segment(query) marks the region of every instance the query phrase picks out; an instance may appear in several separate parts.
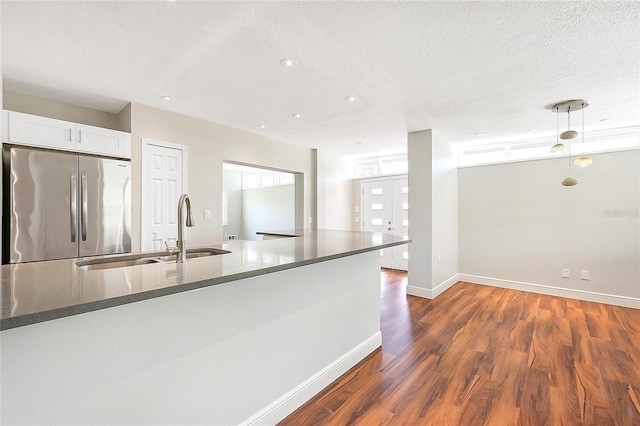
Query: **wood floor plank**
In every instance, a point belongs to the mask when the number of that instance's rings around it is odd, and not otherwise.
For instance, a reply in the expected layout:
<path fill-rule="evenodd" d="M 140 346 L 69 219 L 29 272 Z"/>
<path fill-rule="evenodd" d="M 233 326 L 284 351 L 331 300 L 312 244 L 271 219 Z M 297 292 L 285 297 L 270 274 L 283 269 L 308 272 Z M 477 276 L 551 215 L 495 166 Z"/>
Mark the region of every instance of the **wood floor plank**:
<path fill-rule="evenodd" d="M 406 273 L 385 269 L 381 275 L 381 328 L 384 345 L 282 421 L 281 425 L 364 425 L 538 426 L 543 425 L 640 425 L 640 310 L 459 282 L 432 300 L 405 295 Z"/>

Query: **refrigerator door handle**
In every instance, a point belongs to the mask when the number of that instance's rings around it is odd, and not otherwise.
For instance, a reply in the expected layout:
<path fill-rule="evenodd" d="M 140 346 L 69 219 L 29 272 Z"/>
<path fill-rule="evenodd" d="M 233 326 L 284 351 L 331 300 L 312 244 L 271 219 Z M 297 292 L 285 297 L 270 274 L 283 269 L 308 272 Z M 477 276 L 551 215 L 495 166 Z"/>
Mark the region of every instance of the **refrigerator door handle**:
<path fill-rule="evenodd" d="M 72 171 L 70 175 L 70 212 L 70 230 L 71 242 L 76 242 L 76 231 L 77 223 L 76 219 L 77 203 L 77 185 L 76 172 Z"/>
<path fill-rule="evenodd" d="M 83 170 L 81 173 L 81 235 L 82 241 L 86 241 L 87 237 L 87 225 L 88 205 L 87 182 L 87 178 L 86 171 Z"/>

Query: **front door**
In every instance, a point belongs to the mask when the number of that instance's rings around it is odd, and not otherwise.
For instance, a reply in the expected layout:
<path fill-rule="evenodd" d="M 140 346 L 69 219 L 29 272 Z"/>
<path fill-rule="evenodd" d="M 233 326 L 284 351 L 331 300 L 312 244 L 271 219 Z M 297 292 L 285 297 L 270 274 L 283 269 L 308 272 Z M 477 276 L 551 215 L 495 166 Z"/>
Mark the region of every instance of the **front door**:
<path fill-rule="evenodd" d="M 408 236 L 408 182 L 406 178 L 401 179 L 387 180 L 368 182 L 363 182 L 363 209 L 362 218 L 364 231 L 385 233 L 397 236 Z M 406 245 L 381 250 L 381 267 L 407 270 L 408 264 L 408 258 Z"/>

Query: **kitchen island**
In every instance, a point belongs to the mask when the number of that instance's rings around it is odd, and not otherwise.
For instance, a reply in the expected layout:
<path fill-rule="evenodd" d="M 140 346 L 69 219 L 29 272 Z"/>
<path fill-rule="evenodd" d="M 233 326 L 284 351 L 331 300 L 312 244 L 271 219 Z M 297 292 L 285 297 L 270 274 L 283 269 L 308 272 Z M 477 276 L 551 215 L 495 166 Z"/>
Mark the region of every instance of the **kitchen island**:
<path fill-rule="evenodd" d="M 185 263 L 165 262 L 98 270 L 79 268 L 75 259 L 2 266 L 2 330 L 0 334 L 2 362 L 2 423 L 148 424 L 275 424 L 382 344 L 379 323 L 379 249 L 410 242 L 385 234 L 338 231 L 306 231 L 290 233 L 302 236 L 258 241 L 229 242 L 215 248 L 229 250 L 229 254 L 190 259 Z"/>

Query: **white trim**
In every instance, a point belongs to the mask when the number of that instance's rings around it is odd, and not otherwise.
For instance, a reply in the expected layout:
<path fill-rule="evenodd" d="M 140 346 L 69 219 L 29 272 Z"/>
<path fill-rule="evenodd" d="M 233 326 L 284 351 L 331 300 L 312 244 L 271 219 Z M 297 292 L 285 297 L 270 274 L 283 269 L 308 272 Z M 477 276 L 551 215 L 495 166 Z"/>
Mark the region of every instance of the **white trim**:
<path fill-rule="evenodd" d="M 153 145 L 182 151 L 183 165 L 182 169 L 183 173 L 183 193 L 187 193 L 187 176 L 188 154 L 188 146 L 145 138 L 141 138 L 142 143 L 141 146 L 142 150 L 141 159 L 141 210 L 140 225 L 141 229 L 140 236 L 140 250 L 144 251 L 144 241 L 149 241 L 148 228 L 144 222 L 144 218 L 148 216 L 149 205 L 146 184 L 148 180 L 149 167 L 148 160 L 148 150 L 149 145 Z"/>
<path fill-rule="evenodd" d="M 282 420 L 338 378 L 349 370 L 382 345 L 382 337 L 381 332 L 378 332 L 355 347 L 315 374 L 311 377 L 258 412 L 241 423 L 241 425 L 252 425 L 275 424 Z"/>
<path fill-rule="evenodd" d="M 449 288 L 455 284 L 459 281 L 460 281 L 459 274 L 455 274 L 432 289 L 432 294 L 433 292 L 433 298 L 437 297 Z"/>
<path fill-rule="evenodd" d="M 459 274 L 459 280 L 476 284 L 485 285 L 549 295 L 614 305 L 631 308 L 640 309 L 640 298 L 608 294 L 582 290 L 564 288 L 539 284 L 523 282 L 480 276 L 464 274 Z"/>
<path fill-rule="evenodd" d="M 459 274 L 454 274 L 454 275 L 436 286 L 432 289 L 426 289 L 421 287 L 411 286 L 408 285 L 405 292 L 409 295 L 430 299 L 434 299 L 445 291 L 453 285 L 460 281 Z"/>
<path fill-rule="evenodd" d="M 432 292 L 431 290 L 420 287 L 419 287 L 408 285 L 406 289 L 407 296 L 408 295 L 410 295 L 429 299 L 433 299 Z"/>

